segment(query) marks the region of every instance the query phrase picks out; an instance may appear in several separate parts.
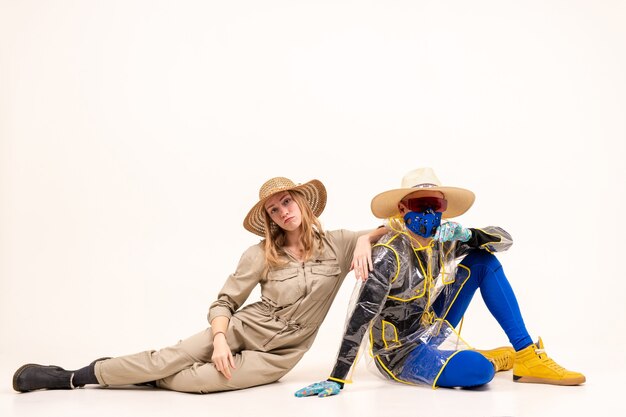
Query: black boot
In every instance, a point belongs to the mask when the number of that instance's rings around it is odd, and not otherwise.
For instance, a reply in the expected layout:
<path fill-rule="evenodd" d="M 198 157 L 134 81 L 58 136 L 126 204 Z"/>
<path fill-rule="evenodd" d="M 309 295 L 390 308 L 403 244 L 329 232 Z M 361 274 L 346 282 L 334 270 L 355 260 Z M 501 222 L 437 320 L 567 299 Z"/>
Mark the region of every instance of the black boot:
<path fill-rule="evenodd" d="M 87 384 L 94 384 L 98 382 L 95 376 L 95 364 L 100 361 L 111 359 L 111 357 L 102 357 L 91 362 L 89 366 L 75 371 L 75 374 L 73 384 L 77 387 L 81 387 Z M 132 385 L 139 386 L 148 386 L 153 388 L 157 388 L 157 384 L 156 381 L 149 381 L 147 382 L 137 383 Z"/>
<path fill-rule="evenodd" d="M 157 385 L 156 381 L 147 381 L 149 382 L 145 382 L 133 384 L 133 385 L 138 386 L 146 386 L 154 388 L 158 388 Z"/>
<path fill-rule="evenodd" d="M 35 364 L 28 364 L 19 368 L 15 373 L 13 379 L 13 389 L 19 392 L 27 392 L 42 389 L 70 389 L 74 388 L 71 382 L 73 372 L 64 369 L 60 367 L 51 365 L 47 366 Z"/>

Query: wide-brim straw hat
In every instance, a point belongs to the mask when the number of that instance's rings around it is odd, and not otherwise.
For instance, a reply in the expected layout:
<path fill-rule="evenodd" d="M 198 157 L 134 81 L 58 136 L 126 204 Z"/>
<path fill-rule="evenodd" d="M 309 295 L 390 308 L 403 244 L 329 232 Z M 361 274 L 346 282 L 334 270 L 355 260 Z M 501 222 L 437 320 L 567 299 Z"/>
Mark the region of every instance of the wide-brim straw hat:
<path fill-rule="evenodd" d="M 400 188 L 383 192 L 377 195 L 371 200 L 371 207 L 372 213 L 379 218 L 388 218 L 399 214 L 398 203 L 411 193 L 422 190 L 435 191 L 439 191 L 443 193 L 447 202 L 447 209 L 442 215 L 443 218 L 451 218 L 456 217 L 466 212 L 473 204 L 476 196 L 473 192 L 466 189 L 456 187 L 442 186 L 440 181 L 435 174 L 432 168 L 419 168 L 408 173 L 403 177 Z"/>
<path fill-rule="evenodd" d="M 245 218 L 243 224 L 245 229 L 257 235 L 265 237 L 265 224 L 264 220 L 265 202 L 273 195 L 279 192 L 296 190 L 302 193 L 305 199 L 308 203 L 314 215 L 317 217 L 323 212 L 327 201 L 327 194 L 325 186 L 319 180 L 315 179 L 303 184 L 296 184 L 290 179 L 283 177 L 276 177 L 267 181 L 260 187 L 259 194 L 259 200 L 248 213 Z"/>

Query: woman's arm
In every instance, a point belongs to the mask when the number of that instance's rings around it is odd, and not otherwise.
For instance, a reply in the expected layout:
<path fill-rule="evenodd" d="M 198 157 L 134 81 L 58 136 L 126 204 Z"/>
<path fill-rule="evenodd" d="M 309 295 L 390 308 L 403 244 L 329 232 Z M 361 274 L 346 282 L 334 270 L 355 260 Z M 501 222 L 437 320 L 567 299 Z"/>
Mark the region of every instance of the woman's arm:
<path fill-rule="evenodd" d="M 215 318 L 221 316 L 230 318 L 234 313 L 246 300 L 256 285 L 261 281 L 264 265 L 264 252 L 260 245 L 256 245 L 249 248 L 242 256 L 234 273 L 229 276 L 219 293 L 216 301 L 211 304 L 208 314 L 208 320 L 211 324 Z"/>
<path fill-rule="evenodd" d="M 261 247 L 257 245 L 248 249 L 242 256 L 235 272 L 231 274 L 218 295 L 218 299 L 212 304 L 208 314 L 208 319 L 211 325 L 214 351 L 211 360 L 218 371 L 222 373 L 227 379 L 231 379 L 231 369 L 235 369 L 234 359 L 226 338 L 230 318 L 245 301 L 253 289 L 260 281 L 264 264 L 264 253 Z"/>
<path fill-rule="evenodd" d="M 228 328 L 229 318 L 224 316 L 218 316 L 211 321 L 214 350 L 211 360 L 218 371 L 222 373 L 227 379 L 231 379 L 231 373 L 230 369 L 236 369 L 233 356 L 229 346 L 226 340 L 226 332 Z"/>

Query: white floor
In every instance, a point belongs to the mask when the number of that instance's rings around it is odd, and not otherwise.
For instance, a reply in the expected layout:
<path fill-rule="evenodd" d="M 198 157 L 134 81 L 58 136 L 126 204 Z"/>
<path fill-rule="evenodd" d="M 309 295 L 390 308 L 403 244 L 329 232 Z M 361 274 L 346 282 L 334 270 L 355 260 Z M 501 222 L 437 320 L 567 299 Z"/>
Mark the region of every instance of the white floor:
<path fill-rule="evenodd" d="M 622 399 L 623 383 L 620 375 L 606 375 L 586 371 L 588 384 L 576 387 L 563 387 L 513 383 L 510 371 L 501 373 L 485 388 L 473 390 L 430 389 L 425 387 L 411 387 L 385 381 L 372 374 L 363 366 L 357 370 L 354 384 L 347 386 L 339 396 L 324 398 L 294 398 L 293 392 L 314 380 L 319 373 L 312 365 L 299 366 L 278 383 L 241 391 L 202 395 L 185 394 L 154 389 L 133 387 L 109 389 L 89 388 L 70 391 L 44 391 L 22 394 L 13 392 L 10 383 L 13 370 L 2 369 L 2 384 L 0 390 L 0 416 L 103 416 L 191 416 L 195 415 L 260 416 L 333 416 L 337 415 L 376 416 L 401 416 L 405 415 L 426 416 L 562 416 L 625 415 L 626 407 Z"/>

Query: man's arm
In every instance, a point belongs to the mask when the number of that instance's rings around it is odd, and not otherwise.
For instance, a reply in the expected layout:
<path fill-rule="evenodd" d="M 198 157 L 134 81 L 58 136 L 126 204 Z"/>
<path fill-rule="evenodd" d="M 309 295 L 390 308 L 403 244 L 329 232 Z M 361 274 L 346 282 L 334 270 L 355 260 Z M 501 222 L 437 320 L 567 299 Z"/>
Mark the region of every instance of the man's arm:
<path fill-rule="evenodd" d="M 392 280 L 395 276 L 399 267 L 395 256 L 392 250 L 386 247 L 375 247 L 373 269 L 369 274 L 368 279 L 364 282 L 355 305 L 349 317 L 343 336 L 336 362 L 329 379 L 343 384 L 353 365 L 362 341 L 371 321 L 379 314 L 383 307 L 391 286 Z"/>
<path fill-rule="evenodd" d="M 493 226 L 489 226 L 484 228 L 470 228 L 471 233 L 471 237 L 466 243 L 469 247 L 474 248 L 484 249 L 490 252 L 502 252 L 507 250 L 513 245 L 513 240 L 510 234 L 500 227 Z"/>
<path fill-rule="evenodd" d="M 343 387 L 350 370 L 353 365 L 360 347 L 361 342 L 368 328 L 371 321 L 381 310 L 391 287 L 391 283 L 396 274 L 398 266 L 393 250 L 383 246 L 374 247 L 373 258 L 373 269 L 369 274 L 368 279 L 364 282 L 355 305 L 347 322 L 337 360 L 331 375 L 327 380 L 311 384 L 295 392 L 295 397 L 305 397 L 315 395 L 319 397 L 325 397 L 338 394 Z"/>

